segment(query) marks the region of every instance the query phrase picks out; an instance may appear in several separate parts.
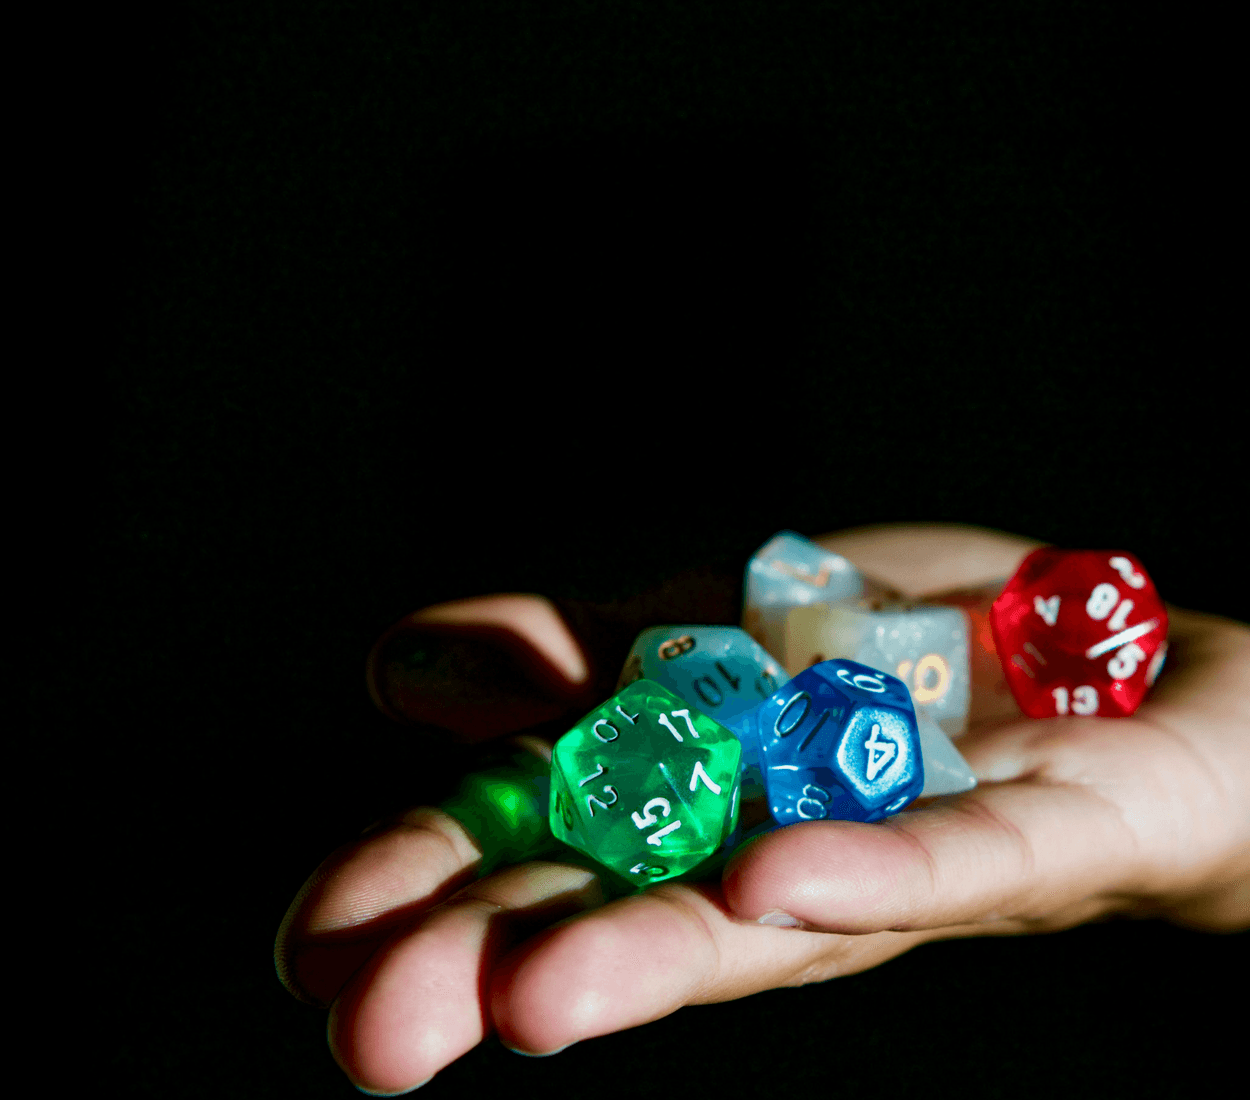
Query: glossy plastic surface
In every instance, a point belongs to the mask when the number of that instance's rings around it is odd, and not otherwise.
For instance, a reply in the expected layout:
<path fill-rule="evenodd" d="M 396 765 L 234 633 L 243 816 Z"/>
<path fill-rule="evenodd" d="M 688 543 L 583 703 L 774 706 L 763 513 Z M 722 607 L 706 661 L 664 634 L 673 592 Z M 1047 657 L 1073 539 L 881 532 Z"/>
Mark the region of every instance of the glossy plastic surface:
<path fill-rule="evenodd" d="M 908 689 L 899 678 L 850 660 L 830 660 L 806 669 L 743 718 L 744 736 L 756 736 L 770 812 L 780 825 L 827 818 L 870 822 L 897 812 L 919 796 L 924 786 L 924 767 L 917 720 Z"/>
<path fill-rule="evenodd" d="M 1125 551 L 1065 550 L 1046 546 L 1028 555 L 992 606 L 990 621 L 1006 680 L 1021 710 L 1030 717 L 1120 717 L 1133 715 L 1156 678 L 1165 657 L 1168 622 L 1165 606 L 1139 559 Z"/>
<path fill-rule="evenodd" d="M 959 737 L 966 729 L 970 695 L 969 622 L 961 608 L 917 605 L 872 610 L 856 607 L 813 604 L 790 609 L 785 620 L 785 651 L 800 669 L 830 659 L 847 659 L 892 673 L 907 684 L 917 713 L 936 723 L 950 737 Z"/>
<path fill-rule="evenodd" d="M 549 823 L 554 837 L 590 856 L 631 882 L 644 885 L 688 872 L 719 849 L 736 827 L 739 810 L 741 747 L 736 735 L 658 683 L 640 678 L 587 715 L 556 743 L 553 754 Z"/>
<path fill-rule="evenodd" d="M 686 624 L 650 628 L 638 634 L 626 660 L 617 689 L 644 677 L 660 684 L 734 732 L 739 733 L 736 716 L 762 703 L 788 679 L 778 662 L 740 627 Z M 753 738 L 743 742 L 743 797 L 757 797 L 763 794 L 758 767 L 758 755 Z"/>

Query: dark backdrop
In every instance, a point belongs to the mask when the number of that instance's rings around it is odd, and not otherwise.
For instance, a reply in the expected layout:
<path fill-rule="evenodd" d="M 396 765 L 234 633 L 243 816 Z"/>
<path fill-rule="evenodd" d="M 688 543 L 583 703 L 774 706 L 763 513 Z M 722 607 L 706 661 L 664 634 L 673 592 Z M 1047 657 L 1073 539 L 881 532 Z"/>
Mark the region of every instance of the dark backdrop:
<path fill-rule="evenodd" d="M 40 728 L 90 730 L 104 851 L 104 980 L 118 1026 L 108 1060 L 139 1096 L 355 1096 L 325 1050 L 324 1016 L 289 999 L 272 973 L 271 940 L 288 901 L 323 855 L 390 808 L 426 796 L 457 755 L 374 714 L 361 675 L 371 641 L 399 615 L 437 600 L 506 589 L 609 602 L 701 565 L 730 574 L 778 527 L 813 533 L 881 520 L 964 521 L 1071 545 L 1132 548 L 1175 603 L 1248 618 L 1236 518 L 1244 511 L 1242 417 L 1227 397 L 1232 297 L 1224 272 L 1231 199 L 1215 26 L 1143 4 L 468 3 L 177 4 L 120 28 L 121 52 L 104 85 L 109 195 L 99 287 L 110 308 L 99 335 L 112 354 L 81 392 L 92 449 L 69 488 L 77 535 L 55 591 L 75 612 L 49 629 L 51 652 L 73 653 L 33 680 Z M 936 944 L 863 976 L 701 1008 L 534 1063 L 486 1043 L 427 1087 L 432 1097 L 498 1084 L 629 1097 L 660 1088 L 929 1091 L 966 1085 L 973 1095 L 1175 1093 L 1232 1068 L 1233 1021 L 1206 1011 L 1246 941 L 1123 921 L 1040 938 Z"/>

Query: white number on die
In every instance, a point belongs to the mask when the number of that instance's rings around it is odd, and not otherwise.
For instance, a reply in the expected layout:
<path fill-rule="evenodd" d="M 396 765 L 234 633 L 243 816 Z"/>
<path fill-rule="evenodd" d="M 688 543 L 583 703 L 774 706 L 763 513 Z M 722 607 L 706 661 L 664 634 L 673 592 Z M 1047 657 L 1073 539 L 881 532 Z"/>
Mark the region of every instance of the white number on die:
<path fill-rule="evenodd" d="M 671 804 L 665 798 L 653 798 L 644 805 L 642 813 L 633 812 L 631 816 L 637 828 L 641 830 L 657 823 L 659 819 L 653 811 L 659 809 L 663 817 L 668 817 L 671 811 Z"/>
<path fill-rule="evenodd" d="M 855 674 L 853 679 L 847 669 L 838 669 L 837 675 L 843 682 L 862 690 L 878 693 L 886 692 L 886 686 L 878 676 L 863 673 Z"/>
<path fill-rule="evenodd" d="M 1125 597 L 1120 604 L 1111 618 L 1108 622 L 1108 629 L 1113 632 L 1117 632 L 1125 628 L 1127 622 L 1127 618 L 1134 606 L 1134 601 Z"/>
<path fill-rule="evenodd" d="M 694 792 L 699 781 L 702 781 L 709 790 L 718 795 L 722 792 L 721 786 L 715 783 L 704 769 L 701 761 L 696 761 L 691 778 L 689 786 L 689 791 Z"/>
<path fill-rule="evenodd" d="M 1052 695 L 1055 701 L 1057 715 L 1063 716 L 1069 714 L 1069 707 L 1072 713 L 1081 716 L 1089 716 L 1097 713 L 1099 702 L 1098 694 L 1096 688 L 1088 685 L 1081 685 L 1072 690 L 1070 701 L 1067 688 L 1059 687 L 1052 690 Z"/>
<path fill-rule="evenodd" d="M 1120 600 L 1120 593 L 1114 585 L 1107 583 L 1102 583 L 1095 587 L 1088 600 L 1086 606 L 1087 613 L 1093 620 L 1100 621 L 1105 619 Z"/>
<path fill-rule="evenodd" d="M 1145 586 L 1147 580 L 1142 574 L 1135 572 L 1131 562 L 1127 558 L 1120 556 L 1109 558 L 1109 564 L 1131 588 L 1139 590 Z"/>
<path fill-rule="evenodd" d="M 1052 627 L 1056 625 L 1061 600 L 1058 595 L 1054 595 L 1045 600 L 1040 596 L 1034 596 L 1034 609 L 1037 614 L 1042 617 L 1046 624 Z"/>
<path fill-rule="evenodd" d="M 1097 713 L 1099 704 L 1098 691 L 1092 686 L 1085 685 L 1076 687 L 1073 692 L 1072 709 L 1073 713 L 1082 716 L 1090 716 Z"/>
<path fill-rule="evenodd" d="M 827 812 L 827 804 L 832 801 L 832 795 L 825 789 L 809 783 L 803 789 L 802 796 L 795 805 L 796 812 L 799 817 L 806 820 L 812 820 L 823 819 Z"/>
<path fill-rule="evenodd" d="M 611 807 L 617 802 L 619 797 L 617 789 L 611 785 L 604 785 L 603 792 L 612 796 L 612 802 L 606 802 L 597 796 L 592 794 L 585 795 L 588 808 L 592 818 L 594 817 L 596 805 L 605 810 Z"/>
<path fill-rule="evenodd" d="M 1107 668 L 1108 673 L 1115 679 L 1122 680 L 1132 676 L 1137 669 L 1140 661 L 1146 660 L 1147 655 L 1144 651 L 1135 641 L 1118 650 L 1108 663 Z"/>
<path fill-rule="evenodd" d="M 660 846 L 663 837 L 676 830 L 681 827 L 681 820 L 677 819 L 647 837 L 646 842 L 651 845 Z"/>
<path fill-rule="evenodd" d="M 675 727 L 667 714 L 661 714 L 658 719 L 659 723 L 666 728 L 679 743 L 684 741 L 681 733 Z M 690 718 L 690 711 L 686 709 L 672 711 L 673 716 L 684 720 L 691 735 L 697 739 L 699 735 Z"/>

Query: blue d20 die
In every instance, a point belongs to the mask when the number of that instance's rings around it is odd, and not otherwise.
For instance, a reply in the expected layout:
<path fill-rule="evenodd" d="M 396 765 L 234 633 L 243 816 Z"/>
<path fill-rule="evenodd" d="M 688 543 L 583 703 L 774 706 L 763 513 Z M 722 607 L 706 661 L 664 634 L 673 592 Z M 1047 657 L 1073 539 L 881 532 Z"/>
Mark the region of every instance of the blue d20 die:
<path fill-rule="evenodd" d="M 754 737 L 746 737 L 735 717 L 752 709 L 775 692 L 786 677 L 779 663 L 740 627 L 688 624 L 652 627 L 638 634 L 626 659 L 616 690 L 642 677 L 657 682 L 738 735 L 743 747 L 744 797 L 762 795 Z"/>
<path fill-rule="evenodd" d="M 894 676 L 851 660 L 830 660 L 804 670 L 742 719 L 758 742 L 763 780 L 771 812 L 780 825 L 822 818 L 873 821 L 897 812 L 920 795 L 924 785 L 924 768 L 916 716 L 906 684 Z"/>

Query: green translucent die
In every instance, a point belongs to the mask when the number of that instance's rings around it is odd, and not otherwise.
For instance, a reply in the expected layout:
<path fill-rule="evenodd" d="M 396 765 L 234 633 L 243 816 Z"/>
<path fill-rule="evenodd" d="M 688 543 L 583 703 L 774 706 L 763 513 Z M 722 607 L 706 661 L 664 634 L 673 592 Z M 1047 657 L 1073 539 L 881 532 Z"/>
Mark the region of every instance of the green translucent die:
<path fill-rule="evenodd" d="M 738 737 L 653 680 L 641 679 L 631 684 L 589 714 L 554 745 L 549 827 L 556 838 L 592 857 L 626 879 L 641 885 L 670 878 L 691 870 L 717 850 L 737 826 L 741 749 Z"/>

